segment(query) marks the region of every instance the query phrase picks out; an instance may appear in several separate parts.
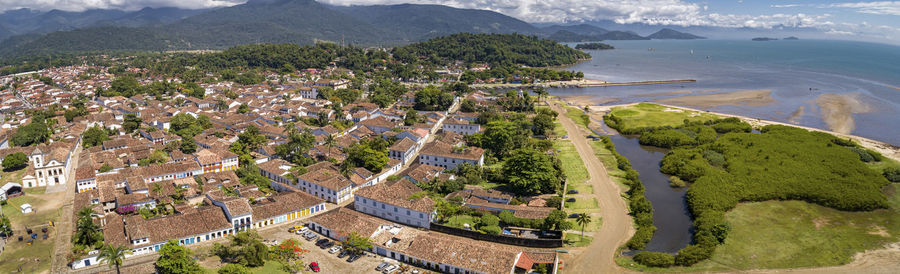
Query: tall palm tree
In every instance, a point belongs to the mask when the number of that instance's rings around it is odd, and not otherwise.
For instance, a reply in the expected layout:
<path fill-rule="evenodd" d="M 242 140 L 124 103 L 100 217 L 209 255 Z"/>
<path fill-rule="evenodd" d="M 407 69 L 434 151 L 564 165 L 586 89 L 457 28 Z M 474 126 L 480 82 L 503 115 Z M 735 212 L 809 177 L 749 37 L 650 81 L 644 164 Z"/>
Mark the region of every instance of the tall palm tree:
<path fill-rule="evenodd" d="M 326 159 L 329 158 L 330 158 L 330 153 L 332 149 L 337 143 L 336 139 L 333 137 L 335 136 L 328 134 L 324 140 L 324 144 L 328 149 L 328 150 L 326 154 Z"/>
<path fill-rule="evenodd" d="M 582 227 L 581 232 L 581 238 L 583 241 L 583 234 L 585 225 L 590 223 L 592 221 L 590 216 L 585 213 L 581 213 L 577 215 L 576 219 L 576 223 Z"/>
<path fill-rule="evenodd" d="M 119 274 L 120 272 L 120 267 L 122 264 L 126 255 L 133 253 L 124 246 L 119 246 L 105 245 L 100 249 L 98 256 L 99 262 L 107 262 L 108 266 L 116 268 L 116 273 Z"/>

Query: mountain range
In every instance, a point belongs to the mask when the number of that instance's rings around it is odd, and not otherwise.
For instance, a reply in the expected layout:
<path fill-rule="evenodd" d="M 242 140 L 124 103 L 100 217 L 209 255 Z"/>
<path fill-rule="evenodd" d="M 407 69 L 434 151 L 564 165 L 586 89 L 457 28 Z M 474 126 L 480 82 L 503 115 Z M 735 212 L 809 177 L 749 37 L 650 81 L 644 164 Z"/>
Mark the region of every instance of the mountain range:
<path fill-rule="evenodd" d="M 53 10 L 45 12 L 23 9 L 6 11 L 0 15 L 0 57 L 7 58 L 49 53 L 106 50 L 142 50 L 219 49 L 238 45 L 264 42 L 309 44 L 318 41 L 327 41 L 366 45 L 393 46 L 461 32 L 480 33 L 521 33 L 564 42 L 653 39 L 697 39 L 701 37 L 669 29 L 654 33 L 652 37 L 642 36 L 634 32 L 610 30 L 591 24 L 538 26 L 492 11 L 454 8 L 446 6 L 409 4 L 364 6 L 331 6 L 311 0 L 251 0 L 246 3 L 229 7 L 200 10 L 189 10 L 174 8 L 150 8 L 129 12 L 117 10 L 91 10 L 76 12 Z"/>

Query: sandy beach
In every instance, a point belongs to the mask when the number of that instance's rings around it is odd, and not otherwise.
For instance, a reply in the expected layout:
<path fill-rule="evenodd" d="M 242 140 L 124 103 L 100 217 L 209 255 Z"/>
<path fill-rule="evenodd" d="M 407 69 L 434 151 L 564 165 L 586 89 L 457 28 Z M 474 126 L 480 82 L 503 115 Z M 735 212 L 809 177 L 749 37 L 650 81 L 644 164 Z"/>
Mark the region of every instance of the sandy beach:
<path fill-rule="evenodd" d="M 717 92 L 714 90 L 703 90 L 699 91 L 687 90 L 678 90 L 674 91 L 653 93 L 652 93 L 633 95 L 633 97 L 656 97 L 669 96 L 685 94 L 700 93 L 704 93 Z"/>
<path fill-rule="evenodd" d="M 742 90 L 742 91 L 697 95 L 692 95 L 670 98 L 656 99 L 655 102 L 666 104 L 672 104 L 689 106 L 694 107 L 713 107 L 725 105 L 737 105 L 760 106 L 771 104 L 776 101 L 771 96 L 771 90 Z"/>
<path fill-rule="evenodd" d="M 829 93 L 820 95 L 815 101 L 820 110 L 822 120 L 828 125 L 831 130 L 839 133 L 848 134 L 855 128 L 855 121 L 852 114 L 865 113 L 871 111 L 871 107 L 860 100 L 858 93 L 844 94 L 835 94 Z"/>

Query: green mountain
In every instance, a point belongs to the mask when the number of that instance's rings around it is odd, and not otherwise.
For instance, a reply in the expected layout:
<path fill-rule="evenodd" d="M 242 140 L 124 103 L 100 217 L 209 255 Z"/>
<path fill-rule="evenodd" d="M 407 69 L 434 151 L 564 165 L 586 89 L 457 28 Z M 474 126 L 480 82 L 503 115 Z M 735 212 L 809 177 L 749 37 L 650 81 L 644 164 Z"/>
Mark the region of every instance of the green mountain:
<path fill-rule="evenodd" d="M 19 56 L 26 56 L 65 52 L 84 52 L 102 50 L 141 50 L 154 51 L 185 48 L 186 46 L 182 41 L 172 40 L 168 36 L 154 29 L 142 28 L 107 27 L 92 27 L 70 31 L 55 32 L 44 35 L 33 34 L 14 36 L 0 43 L 0 56 L 7 58 Z"/>
<path fill-rule="evenodd" d="M 704 39 L 706 38 L 688 33 L 676 31 L 668 28 L 665 28 L 648 36 L 648 38 L 653 39 L 678 39 L 682 40 L 699 39 Z"/>
<path fill-rule="evenodd" d="M 548 34 L 552 34 L 551 35 L 560 31 L 565 31 L 581 35 L 593 36 L 596 35 L 602 35 L 610 32 L 609 30 L 592 25 L 588 24 L 581 24 L 577 25 L 570 25 L 566 26 L 558 25 L 554 25 L 542 28 L 541 30 Z"/>
<path fill-rule="evenodd" d="M 317 40 L 326 40 L 338 42 L 343 38 L 346 42 L 370 44 L 378 42 L 399 40 L 395 33 L 389 32 L 330 8 L 313 0 L 257 0 L 230 7 L 213 10 L 187 18 L 161 28 L 163 31 L 187 42 L 191 48 L 223 48 L 241 44 L 258 43 L 256 42 L 309 44 Z"/>
<path fill-rule="evenodd" d="M 438 5 L 424 5 L 402 4 L 400 5 L 387 5 L 365 6 L 333 7 L 334 9 L 383 29 L 398 33 L 404 40 L 411 41 L 425 40 L 429 38 L 464 32 L 473 33 L 535 33 L 539 30 L 528 23 L 493 11 L 469 9 L 461 9 Z"/>
<path fill-rule="evenodd" d="M 547 39 L 563 42 L 583 42 L 592 41 L 615 40 L 647 40 L 650 38 L 643 37 L 634 33 L 618 31 L 610 31 L 603 34 L 595 35 L 587 35 L 575 33 L 567 30 L 560 30 L 547 37 Z"/>

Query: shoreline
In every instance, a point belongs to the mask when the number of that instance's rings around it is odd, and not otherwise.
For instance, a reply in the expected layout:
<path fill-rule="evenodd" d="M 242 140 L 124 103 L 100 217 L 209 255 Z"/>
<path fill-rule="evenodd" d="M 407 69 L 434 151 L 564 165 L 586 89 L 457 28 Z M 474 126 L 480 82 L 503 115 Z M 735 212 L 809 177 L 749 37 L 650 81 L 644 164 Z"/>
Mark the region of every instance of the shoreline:
<path fill-rule="evenodd" d="M 657 102 L 647 102 L 664 106 L 675 109 L 700 112 L 712 114 L 724 117 L 732 117 L 740 119 L 750 124 L 755 127 L 760 127 L 768 125 L 781 125 L 794 127 L 831 134 L 840 138 L 848 138 L 858 143 L 865 148 L 871 149 L 879 153 L 885 157 L 892 159 L 896 161 L 900 161 L 900 147 L 876 140 L 850 134 L 841 133 L 829 130 L 799 125 L 756 118 L 740 115 L 722 113 L 666 104 Z M 643 102 L 636 102 L 636 103 L 596 106 L 587 106 L 592 113 L 605 113 L 616 107 L 624 107 L 638 104 Z M 566 104 L 570 103 L 567 99 Z"/>

